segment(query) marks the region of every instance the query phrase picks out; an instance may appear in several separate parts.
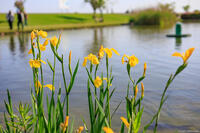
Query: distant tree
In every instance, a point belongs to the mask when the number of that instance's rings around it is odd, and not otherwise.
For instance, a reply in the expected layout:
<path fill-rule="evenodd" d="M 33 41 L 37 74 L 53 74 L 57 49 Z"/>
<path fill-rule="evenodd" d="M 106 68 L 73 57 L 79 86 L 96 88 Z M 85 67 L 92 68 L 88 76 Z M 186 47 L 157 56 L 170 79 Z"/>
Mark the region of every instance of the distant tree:
<path fill-rule="evenodd" d="M 101 16 L 102 21 L 103 19 L 103 10 L 105 7 L 105 0 L 86 0 L 84 1 L 90 3 L 91 6 L 93 10 L 93 18 L 96 22 L 96 13 L 97 9 L 99 9 Z"/>
<path fill-rule="evenodd" d="M 161 4 L 161 2 L 158 6 L 159 9 L 162 10 L 173 12 L 174 12 L 175 7 L 174 6 L 175 3 L 173 2 L 174 3 Z"/>
<path fill-rule="evenodd" d="M 93 19 L 97 20 L 96 19 L 96 11 L 98 7 L 98 0 L 86 0 L 84 1 L 90 3 L 91 6 L 93 10 Z"/>
<path fill-rule="evenodd" d="M 105 2 L 106 4 L 105 0 L 98 0 L 98 8 L 100 12 L 101 16 L 101 22 L 105 21 L 104 20 L 103 14 L 103 10 L 105 7 Z"/>
<path fill-rule="evenodd" d="M 187 13 L 189 11 L 190 7 L 190 5 L 185 5 L 187 6 L 183 6 L 184 11 Z"/>
<path fill-rule="evenodd" d="M 24 10 L 24 6 L 25 0 L 17 0 L 14 4 L 16 8 L 17 8 L 21 11 L 23 12 Z"/>

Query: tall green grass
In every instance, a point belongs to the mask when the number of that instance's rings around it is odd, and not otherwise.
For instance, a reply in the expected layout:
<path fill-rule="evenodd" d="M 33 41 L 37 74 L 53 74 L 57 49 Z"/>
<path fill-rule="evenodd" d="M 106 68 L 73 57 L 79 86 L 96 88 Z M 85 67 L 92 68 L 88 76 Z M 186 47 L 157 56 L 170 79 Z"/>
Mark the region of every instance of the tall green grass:
<path fill-rule="evenodd" d="M 154 25 L 162 27 L 164 27 L 172 25 L 175 23 L 177 18 L 176 19 L 176 14 L 173 12 L 169 10 L 156 8 L 147 8 L 149 9 L 140 10 L 133 13 L 131 18 L 130 21 L 131 22 L 135 24 L 133 25 L 141 25 L 150 26 Z"/>

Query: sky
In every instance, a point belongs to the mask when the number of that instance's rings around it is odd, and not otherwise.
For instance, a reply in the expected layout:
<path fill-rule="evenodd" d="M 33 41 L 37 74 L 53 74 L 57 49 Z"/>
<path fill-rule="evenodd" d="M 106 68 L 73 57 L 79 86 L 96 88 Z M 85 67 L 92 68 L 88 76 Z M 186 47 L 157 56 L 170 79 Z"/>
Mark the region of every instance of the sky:
<path fill-rule="evenodd" d="M 64 12 L 72 13 L 76 12 L 83 13 L 90 13 L 92 12 L 92 8 L 89 4 L 84 2 L 84 0 L 26 0 L 25 4 L 25 8 L 26 12 L 31 13 L 66 13 Z M 200 10 L 200 0 L 107 0 L 107 7 L 104 12 L 110 12 L 112 11 L 116 13 L 124 13 L 128 8 L 128 10 L 135 9 L 140 9 L 157 5 L 159 3 L 168 3 L 175 2 L 175 10 L 178 12 L 183 12 L 182 6 L 189 4 L 190 6 L 190 11 L 192 11 L 196 9 Z M 17 0 L 0 0 L 0 13 L 4 13 L 9 11 L 7 10 L 11 10 L 15 13 L 16 9 L 14 6 L 14 2 Z"/>

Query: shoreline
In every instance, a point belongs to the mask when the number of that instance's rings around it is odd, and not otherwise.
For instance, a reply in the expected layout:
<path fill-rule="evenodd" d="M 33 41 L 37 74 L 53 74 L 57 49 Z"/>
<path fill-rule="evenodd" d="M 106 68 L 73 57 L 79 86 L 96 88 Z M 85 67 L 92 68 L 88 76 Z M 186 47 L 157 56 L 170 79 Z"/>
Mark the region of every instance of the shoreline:
<path fill-rule="evenodd" d="M 50 25 L 35 26 L 31 26 L 25 27 L 23 31 L 22 30 L 18 31 L 17 29 L 10 30 L 10 29 L 1 30 L 0 28 L 0 35 L 2 36 L 6 35 L 22 33 L 26 33 L 30 32 L 34 29 L 39 29 L 47 31 L 63 30 L 80 29 L 89 28 L 104 27 L 108 27 L 124 25 L 128 25 L 128 22 L 114 22 L 108 23 L 108 22 L 106 23 L 95 23 L 79 24 L 66 24 Z"/>

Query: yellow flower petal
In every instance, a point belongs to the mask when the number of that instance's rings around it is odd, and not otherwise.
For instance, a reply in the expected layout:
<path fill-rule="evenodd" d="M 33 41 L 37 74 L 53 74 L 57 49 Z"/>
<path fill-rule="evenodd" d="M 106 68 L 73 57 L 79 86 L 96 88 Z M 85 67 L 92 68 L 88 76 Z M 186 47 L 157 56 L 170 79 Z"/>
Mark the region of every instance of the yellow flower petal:
<path fill-rule="evenodd" d="M 120 117 L 120 118 L 127 128 L 129 128 L 130 124 L 128 122 L 126 118 L 122 117 Z"/>
<path fill-rule="evenodd" d="M 84 56 L 84 60 L 82 65 L 84 68 L 87 64 L 87 59 L 89 58 L 85 57 Z"/>
<path fill-rule="evenodd" d="M 64 124 L 67 128 L 68 125 L 69 119 L 69 116 L 66 116 Z"/>
<path fill-rule="evenodd" d="M 38 88 L 42 88 L 42 86 L 39 80 L 37 82 L 36 80 L 35 86 Z"/>
<path fill-rule="evenodd" d="M 55 47 L 57 45 L 58 41 L 57 37 L 55 36 L 50 39 L 51 44 Z"/>
<path fill-rule="evenodd" d="M 100 59 L 104 57 L 104 49 L 102 44 L 98 53 L 98 56 Z"/>
<path fill-rule="evenodd" d="M 106 83 L 108 81 L 107 78 L 103 78 L 104 81 L 105 79 Z"/>
<path fill-rule="evenodd" d="M 176 52 L 171 55 L 173 56 L 182 57 L 182 54 L 177 52 Z"/>
<path fill-rule="evenodd" d="M 129 57 L 129 63 L 131 67 L 133 67 L 139 63 L 139 62 L 138 58 L 133 55 Z"/>
<path fill-rule="evenodd" d="M 47 46 L 49 42 L 49 38 L 48 40 L 47 38 L 43 44 L 43 46 Z"/>
<path fill-rule="evenodd" d="M 104 127 L 103 129 L 105 133 L 114 133 L 112 129 L 108 127 Z"/>
<path fill-rule="evenodd" d="M 110 49 L 106 48 L 104 48 L 104 50 L 108 56 L 108 58 L 111 58 L 112 56 L 112 51 Z"/>
<path fill-rule="evenodd" d="M 38 68 L 40 68 L 41 64 L 39 60 L 34 60 L 30 59 L 29 63 L 31 67 Z"/>
<path fill-rule="evenodd" d="M 33 30 L 31 33 L 31 40 L 32 42 L 35 37 L 35 34 Z"/>
<path fill-rule="evenodd" d="M 186 62 L 192 54 L 195 48 L 189 48 L 185 53 L 185 60 L 184 61 Z"/>
<path fill-rule="evenodd" d="M 42 86 L 39 80 L 38 81 L 37 80 L 35 84 L 36 90 L 37 95 L 39 93 L 39 89 L 43 88 L 42 87 Z"/>
<path fill-rule="evenodd" d="M 117 50 L 116 50 L 113 48 L 110 49 L 117 55 L 120 56 L 120 55 Z"/>
<path fill-rule="evenodd" d="M 145 76 L 147 67 L 147 65 L 145 61 L 144 66 L 143 76 Z"/>
<path fill-rule="evenodd" d="M 143 83 L 141 83 L 141 87 L 142 91 L 141 92 L 141 96 L 144 97 L 144 87 Z"/>
<path fill-rule="evenodd" d="M 99 62 L 98 58 L 94 55 L 92 58 L 91 62 L 93 62 L 91 63 L 95 65 L 99 64 Z"/>
<path fill-rule="evenodd" d="M 32 50 L 31 48 L 28 52 L 28 54 L 32 54 Z"/>
<path fill-rule="evenodd" d="M 190 49 L 186 50 L 186 52 L 181 54 L 181 53 L 176 52 L 173 54 L 171 55 L 174 56 L 181 57 L 183 59 L 183 63 L 186 63 L 189 58 L 192 54 L 195 48 L 188 48 Z"/>
<path fill-rule="evenodd" d="M 55 88 L 52 84 L 48 84 L 43 86 L 45 87 L 43 88 L 47 88 L 46 87 L 50 89 L 52 91 L 56 90 L 55 89 Z"/>
<path fill-rule="evenodd" d="M 70 49 L 69 58 L 69 64 L 71 64 L 71 51 Z"/>
<path fill-rule="evenodd" d="M 45 64 L 47 63 L 42 60 L 35 60 L 31 59 L 29 60 L 29 64 L 33 69 L 33 67 L 36 68 L 40 68 L 41 64 L 41 62 Z"/>
<path fill-rule="evenodd" d="M 98 75 L 94 81 L 94 84 L 96 88 L 98 88 L 102 85 L 102 81 L 100 77 Z"/>
<path fill-rule="evenodd" d="M 46 50 L 46 46 L 40 44 L 39 46 L 41 51 L 45 51 Z"/>
<path fill-rule="evenodd" d="M 81 125 L 78 130 L 78 133 L 81 133 L 84 129 L 83 125 L 82 127 Z"/>
<path fill-rule="evenodd" d="M 46 64 L 46 62 L 42 60 L 39 60 L 43 63 Z"/>
<path fill-rule="evenodd" d="M 134 95 L 135 100 L 136 99 L 138 91 L 138 88 L 136 84 Z"/>
<path fill-rule="evenodd" d="M 60 124 L 60 125 L 62 129 L 64 133 L 65 131 L 68 126 L 69 116 L 66 116 L 65 121 L 65 122 Z"/>
<path fill-rule="evenodd" d="M 128 57 L 125 53 L 122 58 L 122 64 L 125 64 L 123 63 L 128 61 L 125 61 L 125 56 L 128 60 L 129 59 L 129 55 Z"/>
<path fill-rule="evenodd" d="M 47 36 L 47 32 L 40 30 L 37 34 L 43 38 L 46 38 Z"/>

